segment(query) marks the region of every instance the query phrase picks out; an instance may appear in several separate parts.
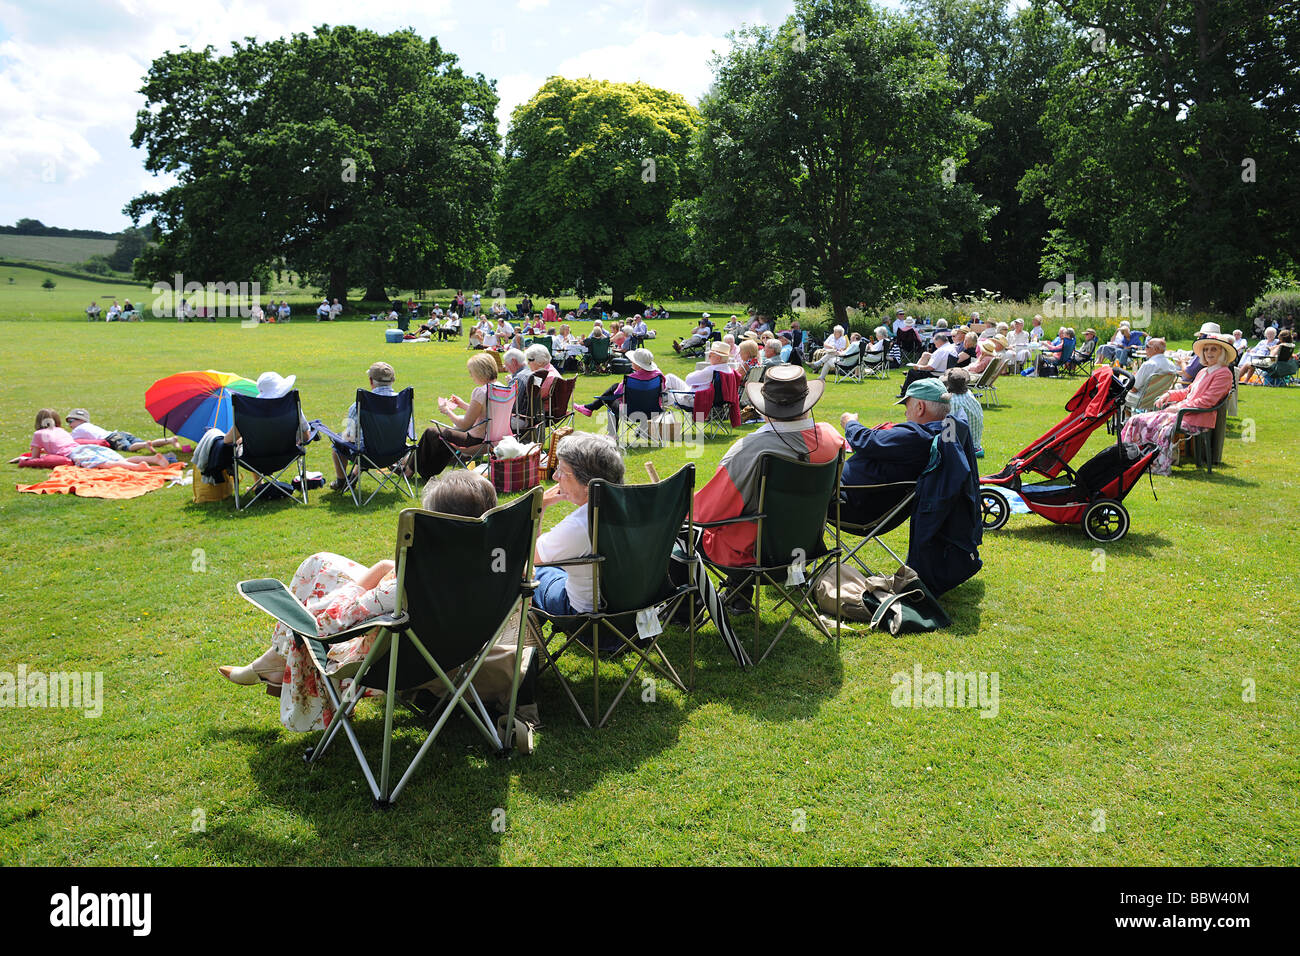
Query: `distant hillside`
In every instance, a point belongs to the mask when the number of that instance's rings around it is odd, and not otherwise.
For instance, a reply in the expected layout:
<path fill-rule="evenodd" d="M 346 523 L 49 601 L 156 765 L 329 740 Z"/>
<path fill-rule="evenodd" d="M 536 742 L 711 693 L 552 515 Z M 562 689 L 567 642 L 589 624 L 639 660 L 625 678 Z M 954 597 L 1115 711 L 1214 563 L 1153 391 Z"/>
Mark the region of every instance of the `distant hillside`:
<path fill-rule="evenodd" d="M 117 244 L 116 240 L 106 238 L 100 239 L 0 234 L 0 258 L 60 263 L 82 263 L 94 255 L 112 256 Z"/>
<path fill-rule="evenodd" d="M 12 226 L 0 225 L 0 235 L 16 235 L 39 236 L 90 239 L 111 239 L 115 240 L 120 237 L 122 233 L 110 233 L 97 230 L 81 229 L 68 229 L 57 227 L 47 226 L 38 220 L 27 218 L 21 218 Z"/>

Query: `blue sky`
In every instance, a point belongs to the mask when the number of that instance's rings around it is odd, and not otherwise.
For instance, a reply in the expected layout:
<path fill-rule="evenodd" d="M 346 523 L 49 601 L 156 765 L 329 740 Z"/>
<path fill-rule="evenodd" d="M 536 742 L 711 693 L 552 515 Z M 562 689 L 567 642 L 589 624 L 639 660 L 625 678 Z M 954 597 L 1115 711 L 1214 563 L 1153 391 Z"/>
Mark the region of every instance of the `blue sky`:
<path fill-rule="evenodd" d="M 137 90 L 152 58 L 181 46 L 228 48 L 230 41 L 250 36 L 263 40 L 311 29 L 314 25 L 351 23 L 381 32 L 410 26 L 423 35 L 436 35 L 467 69 L 496 80 L 501 102 L 497 113 L 503 133 L 512 108 L 530 98 L 549 75 L 590 76 L 617 81 L 639 80 L 681 93 L 694 103 L 710 84 L 710 56 L 727 49 L 726 33 L 746 23 L 780 23 L 794 10 L 791 0 L 289 0 L 93 0 L 0 0 L 0 225 L 31 216 L 49 225 L 115 231 L 130 224 L 120 209 L 135 195 L 167 185 L 144 172 L 142 154 L 129 146 L 135 115 L 144 103 Z M 898 9 L 902 0 L 889 0 L 883 5 Z"/>

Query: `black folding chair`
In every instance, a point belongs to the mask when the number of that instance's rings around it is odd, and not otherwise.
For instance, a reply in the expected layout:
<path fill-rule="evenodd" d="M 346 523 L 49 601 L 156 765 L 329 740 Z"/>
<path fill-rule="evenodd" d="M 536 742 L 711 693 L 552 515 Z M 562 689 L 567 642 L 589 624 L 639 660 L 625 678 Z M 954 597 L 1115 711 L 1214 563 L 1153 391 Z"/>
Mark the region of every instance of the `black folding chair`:
<path fill-rule="evenodd" d="M 333 440 L 334 449 L 349 468 L 356 468 L 356 477 L 348 479 L 348 489 L 356 505 L 368 504 L 386 486 L 411 498 L 416 497 L 404 468 L 418 447 L 413 443 L 413 387 L 408 387 L 397 395 L 384 396 L 359 388 L 356 394 L 360 445 Z M 361 478 L 368 475 L 377 485 L 363 503 L 360 498 Z"/>
<path fill-rule="evenodd" d="M 535 376 L 529 382 L 522 398 L 525 404 L 520 428 L 515 430 L 522 440 L 546 445 L 551 431 L 573 421 L 573 413 L 570 407 L 570 401 L 577 381 L 576 377 L 568 379 L 559 378 L 554 381 L 549 395 L 544 398 L 541 393 L 543 381 Z"/>
<path fill-rule="evenodd" d="M 664 378 L 661 374 L 648 379 L 641 379 L 625 376 L 617 404 L 607 409 L 607 414 L 616 416 L 617 422 L 616 436 L 620 445 L 626 445 L 630 437 L 635 440 L 657 441 L 662 445 L 667 441 L 662 429 L 653 428 L 652 424 L 664 418 L 663 397 Z"/>
<path fill-rule="evenodd" d="M 532 592 L 532 556 L 541 509 L 541 488 L 535 489 L 477 519 L 411 509 L 399 514 L 396 567 L 398 594 L 395 611 L 322 638 L 313 617 L 281 582 L 271 579 L 239 582 L 239 593 L 291 630 L 320 673 L 320 684 L 336 713 L 317 745 L 306 752 L 309 765 L 322 757 L 342 730 L 357 758 L 377 808 L 388 807 L 403 790 L 455 708 L 459 708 L 499 754 L 508 752 L 512 744 L 522 654 L 517 652 L 510 700 L 504 741 L 471 683 L 491 651 L 506 635 L 506 624 L 518 612 L 517 650 L 524 647 L 527 612 Z M 448 694 L 435 711 L 435 723 L 398 782 L 390 787 L 394 708 L 401 692 L 414 690 L 435 681 Z M 354 710 L 367 688 L 384 691 L 384 733 L 378 782 L 353 729 Z M 380 629 L 363 661 L 330 671 L 328 647 L 376 628 Z M 447 574 L 447 556 L 456 556 L 456 574 Z M 345 693 L 340 684 L 350 677 L 352 683 Z M 460 670 L 455 680 L 448 673 Z"/>
<path fill-rule="evenodd" d="M 538 622 L 551 624 L 549 639 L 542 641 L 539 674 L 554 668 L 565 693 L 586 726 L 603 727 L 646 663 L 684 692 L 688 689 L 660 647 L 658 629 L 646 616 L 654 609 L 656 617 L 671 618 L 684 599 L 688 601 L 691 667 L 694 663 L 696 588 L 689 573 L 685 584 L 674 584 L 668 577 L 674 547 L 684 526 L 689 528 L 693 511 L 694 464 L 687 464 L 672 476 L 655 484 L 617 485 L 598 480 L 591 481 L 588 500 L 591 549 L 589 555 L 537 567 L 591 565 L 593 612 L 571 616 L 552 616 L 534 605 L 531 613 Z M 592 655 L 593 707 L 590 720 L 555 663 L 574 646 L 588 651 Z M 631 652 L 638 660 L 602 716 L 600 708 L 600 660 Z M 696 558 L 692 537 L 688 532 L 686 563 L 692 566 Z M 609 635 L 610 643 L 602 649 L 602 634 Z M 549 647 L 565 635 L 556 651 Z"/>
<path fill-rule="evenodd" d="M 917 482 L 914 480 L 862 485 L 840 485 L 840 501 L 827 512 L 827 534 L 838 528 L 838 543 L 845 549 L 841 561 L 846 562 L 852 560 L 868 577 L 875 573 L 859 554 L 869 541 L 875 541 L 901 565 L 905 563 L 883 540 L 881 536 L 898 527 L 910 517 L 915 503 Z M 871 508 L 865 513 L 853 508 L 848 509 L 859 518 L 855 520 L 846 513 L 846 500 L 855 504 L 865 498 L 874 498 L 879 506 Z M 843 539 L 845 535 L 860 538 L 857 544 L 849 548 Z"/>
<path fill-rule="evenodd" d="M 298 501 L 291 483 L 285 482 L 279 477 L 296 465 L 303 503 L 308 503 L 305 460 L 307 443 L 315 436 L 310 435 L 306 441 L 300 442 L 302 416 L 298 392 L 294 390 L 275 399 L 237 394 L 231 394 L 233 423 L 240 437 L 233 456 L 233 486 L 236 510 L 244 509 L 275 488 L 277 494 Z M 240 486 L 240 470 L 247 470 L 257 477 L 253 493 L 246 503 L 241 503 Z"/>
<path fill-rule="evenodd" d="M 770 452 L 759 456 L 760 490 L 756 513 L 713 522 L 696 522 L 695 527 L 706 529 L 742 523 L 755 524 L 754 564 L 733 566 L 713 562 L 702 548 L 699 556 L 709 568 L 728 577 L 724 598 L 729 604 L 753 591 L 754 649 L 758 663 L 766 658 L 798 614 L 808 620 L 838 648 L 841 619 L 837 608 L 834 636 L 818 616 L 812 586 L 825 563 L 834 561 L 837 595 L 840 588 L 841 551 L 838 528 L 839 481 L 843 463 L 842 449 L 835 460 L 819 464 L 797 461 Z M 776 588 L 781 597 L 772 610 L 779 610 L 788 602 L 792 611 L 761 657 L 757 657 L 761 614 L 761 593 L 763 584 Z M 835 545 L 828 548 L 822 539 L 829 511 L 835 513 Z"/>

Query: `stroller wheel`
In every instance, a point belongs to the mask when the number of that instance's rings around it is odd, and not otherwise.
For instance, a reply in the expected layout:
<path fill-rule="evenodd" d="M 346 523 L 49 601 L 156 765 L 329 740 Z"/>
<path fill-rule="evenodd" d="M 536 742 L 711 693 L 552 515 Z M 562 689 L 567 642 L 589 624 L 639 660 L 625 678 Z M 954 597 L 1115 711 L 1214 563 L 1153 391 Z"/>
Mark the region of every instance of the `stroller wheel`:
<path fill-rule="evenodd" d="M 1119 540 L 1128 532 L 1130 521 L 1129 514 L 1120 502 L 1109 499 L 1100 499 L 1089 506 L 1084 516 L 1082 526 L 1089 537 L 1098 542 L 1107 542 Z"/>
<path fill-rule="evenodd" d="M 1010 505 L 1006 497 L 997 491 L 985 490 L 980 493 L 981 517 L 983 530 L 994 531 L 1003 527 L 1008 522 L 1010 511 Z"/>

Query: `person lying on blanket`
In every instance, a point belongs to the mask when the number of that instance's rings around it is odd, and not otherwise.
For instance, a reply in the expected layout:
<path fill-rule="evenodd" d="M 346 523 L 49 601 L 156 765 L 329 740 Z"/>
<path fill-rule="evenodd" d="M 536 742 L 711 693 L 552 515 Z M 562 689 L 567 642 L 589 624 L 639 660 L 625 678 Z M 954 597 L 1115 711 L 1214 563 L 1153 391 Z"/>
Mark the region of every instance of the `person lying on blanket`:
<path fill-rule="evenodd" d="M 66 416 L 67 427 L 73 439 L 87 439 L 97 441 L 107 441 L 111 448 L 120 453 L 145 451 L 156 452 L 158 448 L 178 445 L 178 440 L 174 437 L 166 437 L 150 441 L 142 439 L 122 430 L 109 430 L 91 423 L 88 412 L 83 408 L 73 408 Z"/>
<path fill-rule="evenodd" d="M 134 471 L 144 471 L 155 465 L 164 467 L 172 463 L 162 454 L 126 457 L 111 449 L 100 445 L 80 444 L 62 427 L 63 423 L 57 411 L 48 407 L 37 412 L 30 452 L 32 456 L 56 455 L 68 458 L 76 465 L 83 468 L 123 467 Z"/>

